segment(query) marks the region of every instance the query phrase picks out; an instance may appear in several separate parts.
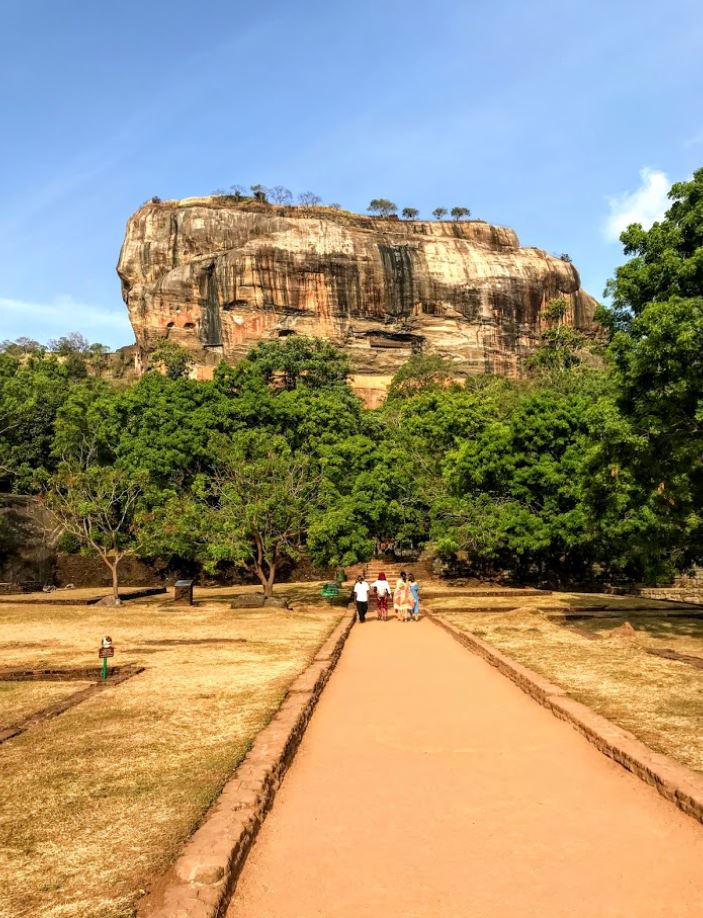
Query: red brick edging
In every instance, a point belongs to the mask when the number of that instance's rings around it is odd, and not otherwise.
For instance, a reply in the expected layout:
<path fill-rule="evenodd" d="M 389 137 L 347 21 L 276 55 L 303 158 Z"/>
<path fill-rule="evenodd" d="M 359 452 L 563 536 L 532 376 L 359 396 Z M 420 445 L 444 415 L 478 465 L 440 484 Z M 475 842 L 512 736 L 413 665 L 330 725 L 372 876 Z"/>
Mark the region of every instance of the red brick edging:
<path fill-rule="evenodd" d="M 563 689 L 512 659 L 470 632 L 462 631 L 428 610 L 428 617 L 463 645 L 479 655 L 518 685 L 522 690 L 548 709 L 557 717 L 568 722 L 600 751 L 653 787 L 664 797 L 684 812 L 703 823 L 703 776 L 665 755 L 654 752 L 632 734 L 567 695 Z"/>
<path fill-rule="evenodd" d="M 174 864 L 147 895 L 138 902 L 137 918 L 221 918 L 225 913 L 241 870 L 286 772 L 293 759 L 323 689 L 336 665 L 356 617 L 346 612 L 342 620 L 318 651 L 312 662 L 292 683 L 282 704 L 268 725 L 257 736 L 251 749 L 205 817 L 203 822 L 186 843 Z"/>

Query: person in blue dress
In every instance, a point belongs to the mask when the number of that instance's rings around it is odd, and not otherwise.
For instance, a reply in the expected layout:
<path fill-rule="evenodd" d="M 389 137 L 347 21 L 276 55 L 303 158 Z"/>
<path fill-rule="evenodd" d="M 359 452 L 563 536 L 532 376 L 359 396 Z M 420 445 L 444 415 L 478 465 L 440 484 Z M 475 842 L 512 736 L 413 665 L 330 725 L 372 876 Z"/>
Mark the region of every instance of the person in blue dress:
<path fill-rule="evenodd" d="M 420 591 L 420 586 L 411 573 L 408 578 L 410 589 L 414 602 L 411 611 L 411 617 L 413 621 L 418 621 L 420 616 L 420 601 L 419 597 Z"/>

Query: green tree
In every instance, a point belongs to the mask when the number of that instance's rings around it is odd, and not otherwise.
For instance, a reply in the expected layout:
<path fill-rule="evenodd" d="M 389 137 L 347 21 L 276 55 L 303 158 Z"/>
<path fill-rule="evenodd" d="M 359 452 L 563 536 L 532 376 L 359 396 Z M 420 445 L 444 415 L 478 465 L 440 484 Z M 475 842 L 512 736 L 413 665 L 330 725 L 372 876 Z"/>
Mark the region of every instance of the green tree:
<path fill-rule="evenodd" d="M 174 380 L 187 377 L 193 365 L 193 354 L 185 347 L 168 339 L 163 339 L 157 345 L 149 356 L 149 367 L 162 370 L 168 378 Z"/>
<path fill-rule="evenodd" d="M 589 434 L 588 415 L 592 399 L 585 393 L 564 394 L 547 387 L 522 398 L 509 418 L 488 423 L 475 438 L 465 440 L 446 457 L 444 472 L 449 501 L 442 497 L 433 509 L 433 538 L 451 537 L 466 550 L 472 550 L 480 561 L 491 560 L 523 577 L 561 571 L 583 576 L 594 556 L 589 529 L 590 518 L 579 488 L 584 478 L 585 444 Z M 456 519 L 442 535 L 440 524 L 447 521 L 447 506 Z M 481 510 L 475 526 L 470 516 Z"/>
<path fill-rule="evenodd" d="M 544 308 L 543 313 L 545 319 L 551 323 L 559 323 L 565 316 L 568 309 L 568 303 L 564 297 L 560 297 L 549 300 Z"/>
<path fill-rule="evenodd" d="M 453 365 L 450 361 L 437 355 L 423 355 L 419 354 L 411 356 L 408 360 L 393 377 L 388 392 L 388 399 L 406 398 L 416 394 L 420 391 L 433 387 L 445 388 L 452 384 L 455 372 Z"/>
<path fill-rule="evenodd" d="M 385 446 L 365 434 L 353 434 L 320 449 L 321 480 L 317 502 L 311 510 L 308 538 L 308 545 L 311 557 L 316 563 L 343 566 L 371 558 L 377 541 L 417 545 L 426 538 L 428 500 L 423 484 L 423 470 L 405 443 L 397 443 L 391 436 Z"/>
<path fill-rule="evenodd" d="M 317 389 L 306 386 L 300 386 L 293 390 L 285 390 L 278 393 L 269 404 L 268 415 L 261 414 L 260 426 L 266 425 L 276 432 L 284 436 L 294 450 L 302 450 L 315 455 L 323 444 L 332 444 L 365 427 L 365 413 L 361 401 L 348 386 L 338 385 Z"/>
<path fill-rule="evenodd" d="M 203 493 L 207 501 L 202 515 L 208 535 L 204 551 L 205 566 L 214 572 L 223 561 L 254 573 L 261 583 L 265 597 L 272 597 L 276 577 L 283 563 L 300 558 L 305 539 L 309 509 L 316 492 L 316 482 L 307 458 L 294 454 L 282 437 L 272 437 L 258 431 L 250 431 L 238 435 L 229 442 L 220 440 L 215 443 L 214 473 Z"/>
<path fill-rule="evenodd" d="M 318 388 L 345 382 L 350 371 L 348 360 L 345 354 L 324 339 L 290 335 L 281 340 L 262 341 L 251 350 L 246 359 L 239 366 L 234 376 L 242 379 L 253 371 L 268 385 L 273 385 L 282 389 L 291 390 L 299 386 Z"/>
<path fill-rule="evenodd" d="M 71 535 L 85 548 L 100 558 L 111 573 L 113 602 L 120 604 L 119 589 L 119 564 L 129 555 L 139 554 L 142 538 L 138 505 L 143 489 L 139 479 L 118 469 L 90 464 L 86 466 L 64 463 L 50 480 L 43 494 L 44 503 L 53 515 L 62 531 Z"/>
<path fill-rule="evenodd" d="M 703 289 L 703 167 L 695 172 L 691 181 L 674 184 L 668 194 L 673 203 L 662 221 L 657 222 L 647 231 L 639 224 L 631 224 L 620 236 L 625 252 L 631 258 L 616 270 L 615 277 L 608 282 L 606 294 L 612 296 L 615 311 L 626 311 L 635 316 L 652 302 L 664 302 L 673 297 L 692 298 L 700 296 Z"/>
<path fill-rule="evenodd" d="M 388 199 L 378 198 L 380 199 L 372 199 L 367 209 L 370 213 L 384 217 L 388 217 L 397 213 L 398 208 L 396 204 Z"/>
<path fill-rule="evenodd" d="M 471 214 L 470 209 L 465 207 L 460 206 L 456 206 L 451 209 L 451 215 L 454 220 L 457 221 L 468 218 Z"/>
<path fill-rule="evenodd" d="M 436 220 L 441 221 L 447 214 L 447 209 L 443 207 L 438 207 L 431 211 Z"/>
<path fill-rule="evenodd" d="M 81 334 L 77 332 L 73 332 L 68 335 L 59 338 L 50 340 L 48 346 L 49 350 L 61 357 L 65 357 L 75 354 L 84 354 L 88 353 L 90 346 L 89 341 Z"/>
<path fill-rule="evenodd" d="M 233 432 L 244 425 L 237 417 L 234 403 L 212 383 L 186 379 L 172 380 L 157 373 L 147 373 L 133 386 L 116 389 L 98 381 L 75 387 L 57 414 L 52 449 L 54 460 L 77 461 L 89 454 L 105 465 L 115 465 L 125 471 L 137 475 L 146 474 L 151 488 L 187 490 L 197 475 L 210 469 L 209 441 L 213 434 Z"/>
<path fill-rule="evenodd" d="M 261 184 L 254 184 L 250 186 L 252 195 L 254 199 L 263 203 L 267 203 L 267 197 L 269 192 L 267 187 Z"/>
<path fill-rule="evenodd" d="M 639 501 L 656 524 L 657 546 L 661 556 L 668 556 L 678 568 L 703 559 L 703 365 L 700 346 L 703 324 L 703 169 L 698 169 L 691 180 L 673 185 L 669 195 L 673 203 L 662 220 L 646 231 L 638 224 L 631 225 L 621 236 L 626 254 L 633 256 L 617 270 L 607 289 L 614 301 L 609 323 L 613 335 L 611 349 L 619 385 L 619 407 L 632 426 L 644 439 L 639 449 L 630 449 L 626 462 L 639 490 Z M 639 543 L 651 538 L 651 525 Z M 644 546 L 650 558 L 652 549 Z"/>
<path fill-rule="evenodd" d="M 42 356 L 47 349 L 38 342 L 33 339 L 26 337 L 19 337 L 13 341 L 6 339 L 0 343 L 0 353 L 9 354 L 15 356 L 33 355 Z"/>
<path fill-rule="evenodd" d="M 52 455 L 55 419 L 60 408 L 69 396 L 77 380 L 71 374 L 65 362 L 53 355 L 46 357 L 34 356 L 21 360 L 6 353 L 0 355 L 0 488 L 21 493 L 36 492 L 42 474 L 55 470 L 56 463 Z"/>
<path fill-rule="evenodd" d="M 583 355 L 588 341 L 584 334 L 566 325 L 559 325 L 547 329 L 540 335 L 540 342 L 535 352 L 526 361 L 528 368 L 535 370 L 546 370 L 556 372 L 564 372 L 581 365 L 583 361 Z"/>
<path fill-rule="evenodd" d="M 411 207 L 405 207 L 402 211 L 402 218 L 409 220 L 416 220 L 419 214 L 419 210 L 415 208 Z"/>

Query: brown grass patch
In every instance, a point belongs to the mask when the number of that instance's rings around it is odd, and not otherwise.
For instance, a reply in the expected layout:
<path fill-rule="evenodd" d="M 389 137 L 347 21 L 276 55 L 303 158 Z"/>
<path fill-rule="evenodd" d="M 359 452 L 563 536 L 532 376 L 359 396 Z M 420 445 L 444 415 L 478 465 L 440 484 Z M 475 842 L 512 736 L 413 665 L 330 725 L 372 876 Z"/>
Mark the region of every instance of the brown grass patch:
<path fill-rule="evenodd" d="M 651 656 L 645 651 L 656 640 L 638 632 L 634 638 L 622 639 L 591 640 L 574 630 L 528 611 L 522 611 L 503 615 L 443 613 L 443 617 L 459 628 L 473 632 L 520 662 L 564 688 L 569 694 L 636 735 L 654 750 L 670 755 L 692 768 L 703 771 L 703 672 L 683 663 Z M 679 647 L 674 636 L 667 635 L 666 645 L 682 651 L 692 643 Z"/>
<path fill-rule="evenodd" d="M 109 632 L 118 650 L 113 662 L 145 664 L 148 671 L 113 689 L 108 689 L 39 728 L 5 743 L 0 751 L 0 782 L 4 791 L 0 823 L 0 915 L 16 918 L 127 918 L 146 883 L 169 863 L 245 754 L 257 732 L 268 722 L 295 676 L 303 669 L 340 618 L 339 612 L 317 609 L 288 613 L 272 610 L 238 613 L 221 606 L 171 613 L 150 602 L 117 608 L 0 606 L 0 648 L 4 663 L 28 668 L 45 665 L 91 665 L 96 667 L 99 637 Z M 22 683 L 28 691 L 62 683 Z"/>
<path fill-rule="evenodd" d="M 8 682 L 0 681 L 0 729 L 13 726 L 31 715 L 57 702 L 86 687 L 90 683 L 73 680 L 74 681 L 28 681 Z"/>

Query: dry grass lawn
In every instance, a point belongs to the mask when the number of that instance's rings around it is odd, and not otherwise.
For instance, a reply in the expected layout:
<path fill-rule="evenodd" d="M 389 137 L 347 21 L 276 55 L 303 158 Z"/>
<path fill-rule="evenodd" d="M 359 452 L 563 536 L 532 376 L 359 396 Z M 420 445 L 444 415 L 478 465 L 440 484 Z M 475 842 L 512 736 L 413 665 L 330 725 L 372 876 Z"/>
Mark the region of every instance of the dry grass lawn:
<path fill-rule="evenodd" d="M 121 608 L 0 605 L 0 648 L 3 666 L 94 666 L 98 672 L 97 648 L 100 638 L 109 632 L 117 648 L 115 663 L 133 662 L 149 667 L 144 673 L 88 699 L 62 715 L 0 746 L 0 783 L 4 791 L 0 816 L 0 917 L 5 918 L 127 918 L 147 881 L 164 869 L 245 754 L 257 732 L 269 721 L 291 683 L 340 619 L 340 610 L 312 605 L 289 614 L 276 610 L 232 611 L 221 603 L 208 601 L 189 611 L 176 611 L 162 602 L 132 603 Z M 34 710 L 55 699 L 66 683 L 24 683 L 21 692 L 13 697 L 14 687 L 0 693 L 0 720 L 17 719 L 18 712 Z M 79 690 L 81 683 L 70 682 L 70 691 Z"/>
<path fill-rule="evenodd" d="M 474 633 L 525 665 L 564 688 L 569 694 L 633 733 L 654 750 L 667 754 L 692 768 L 703 771 L 703 670 L 681 663 L 648 655 L 648 647 L 669 647 L 683 653 L 703 655 L 703 632 L 695 638 L 686 624 L 664 623 L 664 638 L 648 633 L 643 623 L 632 614 L 604 623 L 590 623 L 588 627 L 602 637 L 593 641 L 576 630 L 586 624 L 580 621 L 571 626 L 545 617 L 554 614 L 553 604 L 539 598 L 524 600 L 517 611 L 501 613 L 477 611 L 482 607 L 478 601 L 472 614 L 442 611 L 442 616 L 456 626 Z M 638 633 L 634 638 L 610 637 L 609 630 L 626 618 L 634 623 Z M 662 620 L 648 618 L 648 627 L 655 632 Z"/>
<path fill-rule="evenodd" d="M 0 730 L 13 726 L 36 712 L 57 702 L 88 686 L 89 682 L 73 681 L 37 682 L 31 681 L 6 682 L 0 680 Z"/>

